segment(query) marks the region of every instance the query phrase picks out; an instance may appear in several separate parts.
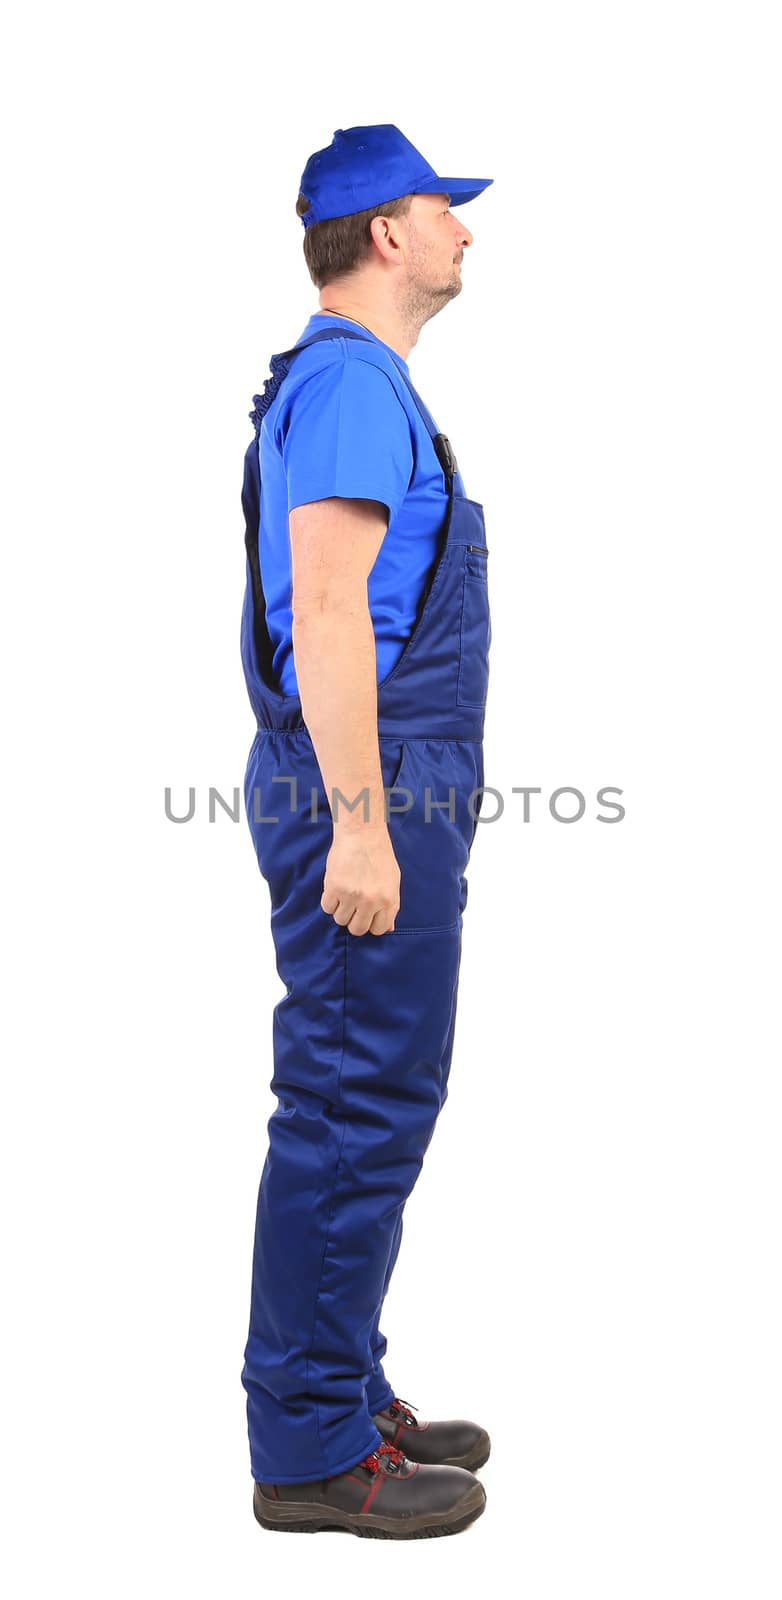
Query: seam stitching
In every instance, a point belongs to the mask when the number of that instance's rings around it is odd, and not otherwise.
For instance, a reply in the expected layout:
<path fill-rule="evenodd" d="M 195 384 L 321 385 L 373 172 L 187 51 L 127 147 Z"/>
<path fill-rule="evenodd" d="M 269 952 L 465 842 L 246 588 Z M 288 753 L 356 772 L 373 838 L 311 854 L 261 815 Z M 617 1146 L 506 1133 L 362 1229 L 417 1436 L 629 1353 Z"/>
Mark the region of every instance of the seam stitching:
<path fill-rule="evenodd" d="M 324 1270 L 332 1223 L 336 1207 L 336 1195 L 344 1145 L 347 1129 L 347 1119 L 344 1117 L 334 1173 L 331 1204 L 327 1221 L 313 1315 L 313 1320 L 305 1366 L 305 1385 L 309 1388 L 310 1353 L 314 1340 L 318 1317 L 318 1310 Z M 346 1028 L 347 978 L 347 929 L 343 929 L 343 983 L 342 1034 L 339 1065 L 337 1073 L 336 1097 L 338 1100 L 345 1050 Z M 315 1415 L 318 1440 L 326 1470 L 325 1476 L 329 1477 L 329 1469 L 320 1429 L 320 1416 L 319 1403 L 315 1400 Z"/>

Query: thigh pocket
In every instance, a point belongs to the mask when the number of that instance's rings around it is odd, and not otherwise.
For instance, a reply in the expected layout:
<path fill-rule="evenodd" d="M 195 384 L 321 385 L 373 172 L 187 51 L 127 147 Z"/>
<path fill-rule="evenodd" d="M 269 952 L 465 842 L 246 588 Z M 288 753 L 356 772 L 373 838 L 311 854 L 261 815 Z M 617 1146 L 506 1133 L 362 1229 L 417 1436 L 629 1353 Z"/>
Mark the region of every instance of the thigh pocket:
<path fill-rule="evenodd" d="M 459 924 L 463 899 L 462 877 L 469 857 L 469 838 L 462 816 L 462 802 L 453 765 L 453 747 L 443 740 L 407 742 L 397 773 L 397 786 L 408 790 L 413 797 L 410 809 L 397 815 L 390 811 L 388 824 L 391 841 L 400 870 L 400 907 L 391 937 L 404 932 L 449 930 Z"/>
<path fill-rule="evenodd" d="M 486 555 L 467 554 L 465 560 L 459 642 L 459 667 L 457 685 L 457 703 L 468 706 L 484 707 L 487 699 L 491 634 Z"/>

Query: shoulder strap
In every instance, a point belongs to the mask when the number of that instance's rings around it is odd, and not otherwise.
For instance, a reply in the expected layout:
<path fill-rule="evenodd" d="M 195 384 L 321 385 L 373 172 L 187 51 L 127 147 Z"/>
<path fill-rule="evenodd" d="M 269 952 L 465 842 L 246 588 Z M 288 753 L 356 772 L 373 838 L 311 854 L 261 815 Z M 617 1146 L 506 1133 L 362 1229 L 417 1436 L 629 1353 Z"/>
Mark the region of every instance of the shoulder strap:
<path fill-rule="evenodd" d="M 357 339 L 368 344 L 375 342 L 351 329 L 336 329 L 332 327 L 316 332 L 289 350 L 272 356 L 270 361 L 271 377 L 265 380 L 263 394 L 252 396 L 255 408 L 249 415 L 255 426 L 256 439 L 259 435 L 262 418 L 274 399 L 294 357 L 302 350 L 324 340 L 339 338 Z M 454 452 L 447 436 L 438 431 L 430 412 L 414 387 L 408 375 L 396 360 L 395 367 L 405 383 L 431 437 L 441 466 L 447 480 L 451 480 L 458 469 Z"/>

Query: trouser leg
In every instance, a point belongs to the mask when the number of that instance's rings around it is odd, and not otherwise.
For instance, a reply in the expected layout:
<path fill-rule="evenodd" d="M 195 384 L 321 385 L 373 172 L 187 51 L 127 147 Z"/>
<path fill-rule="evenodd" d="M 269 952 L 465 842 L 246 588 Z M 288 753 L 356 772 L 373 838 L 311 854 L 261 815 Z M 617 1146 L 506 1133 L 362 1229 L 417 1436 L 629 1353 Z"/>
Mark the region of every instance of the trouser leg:
<path fill-rule="evenodd" d="M 280 1044 L 274 1072 L 280 1104 L 269 1124 L 270 1146 L 262 1178 L 254 1256 L 251 1325 L 244 1366 L 253 1475 L 262 1481 L 294 1481 L 333 1475 L 359 1459 L 378 1442 L 365 1394 L 371 1337 L 394 1246 L 400 1209 L 415 1184 L 441 1105 L 442 1055 L 451 1016 L 452 941 L 439 935 L 358 940 L 331 924 L 341 945 L 338 1017 L 336 1070 L 310 1049 L 318 1005 L 302 985 L 279 1004 L 286 1023 L 276 1029 Z M 398 995 L 405 994 L 403 1017 L 398 1016 Z"/>
<path fill-rule="evenodd" d="M 287 990 L 273 1016 L 274 1091 L 279 1103 L 268 1124 L 269 1145 L 259 1189 L 253 1257 L 250 1325 L 243 1370 L 253 1477 L 262 1482 L 298 1482 L 330 1476 L 349 1468 L 380 1441 L 366 1397 L 381 1399 L 372 1383 L 372 1339 L 399 1244 L 401 1211 L 412 1190 L 444 1098 L 450 1061 L 461 930 L 457 925 L 409 927 L 381 936 L 351 936 L 319 907 L 332 823 L 322 791 L 315 821 L 308 822 L 308 787 L 320 783 L 306 740 L 261 739 L 252 754 L 244 793 L 259 865 L 270 886 L 277 970 Z M 407 828 L 406 879 L 413 884 L 438 864 L 438 847 L 425 828 L 419 846 Z M 299 812 L 286 811 L 274 774 L 293 772 L 300 781 Z M 280 814 L 274 827 L 253 824 L 255 788 L 259 793 L 259 815 Z"/>
<path fill-rule="evenodd" d="M 269 1147 L 259 1193 L 253 1266 L 251 1318 L 244 1370 L 253 1475 L 260 1481 L 304 1481 L 344 1471 L 378 1442 L 366 1395 L 371 1339 L 394 1247 L 400 1209 L 414 1186 L 440 1109 L 457 963 L 457 942 L 452 931 L 353 937 L 317 908 L 313 916 L 272 917 L 279 970 L 289 989 L 274 1016 L 275 1090 L 280 1103 L 269 1123 Z"/>
<path fill-rule="evenodd" d="M 383 1361 L 387 1351 L 387 1340 L 380 1327 L 383 1306 L 400 1248 L 403 1229 L 403 1207 L 401 1207 L 393 1237 L 380 1304 L 377 1310 L 370 1339 L 371 1367 L 366 1393 L 369 1413 L 373 1416 L 392 1402 L 395 1392 L 384 1371 Z M 448 1091 L 448 1082 L 453 1052 L 458 992 L 458 976 L 461 951 L 461 939 L 460 935 L 456 975 L 453 988 L 451 1014 L 447 1036 L 441 1057 L 440 1108 L 444 1105 Z"/>
<path fill-rule="evenodd" d="M 403 1207 L 400 1207 L 397 1221 L 392 1240 L 380 1305 L 377 1309 L 370 1338 L 370 1352 L 371 1364 L 366 1393 L 367 1404 L 370 1415 L 374 1415 L 391 1403 L 394 1397 L 394 1390 L 383 1371 L 383 1361 L 387 1348 L 387 1341 L 380 1328 L 380 1319 L 388 1287 L 398 1254 L 403 1230 Z"/>

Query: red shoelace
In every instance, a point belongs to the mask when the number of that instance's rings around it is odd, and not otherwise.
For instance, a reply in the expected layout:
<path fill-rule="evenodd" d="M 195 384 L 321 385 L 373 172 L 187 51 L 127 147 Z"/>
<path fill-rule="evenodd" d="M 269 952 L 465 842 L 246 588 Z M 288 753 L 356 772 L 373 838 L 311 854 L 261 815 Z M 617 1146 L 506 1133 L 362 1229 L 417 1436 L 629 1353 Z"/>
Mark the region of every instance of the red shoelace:
<path fill-rule="evenodd" d="M 381 1457 L 385 1457 L 387 1467 L 395 1472 L 405 1460 L 404 1454 L 400 1449 L 386 1441 L 361 1461 L 359 1465 L 366 1468 L 374 1474 L 381 1469 Z"/>

